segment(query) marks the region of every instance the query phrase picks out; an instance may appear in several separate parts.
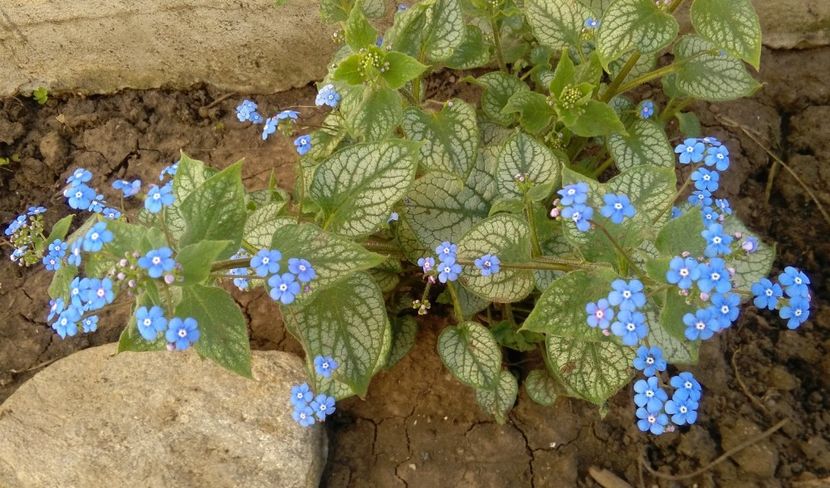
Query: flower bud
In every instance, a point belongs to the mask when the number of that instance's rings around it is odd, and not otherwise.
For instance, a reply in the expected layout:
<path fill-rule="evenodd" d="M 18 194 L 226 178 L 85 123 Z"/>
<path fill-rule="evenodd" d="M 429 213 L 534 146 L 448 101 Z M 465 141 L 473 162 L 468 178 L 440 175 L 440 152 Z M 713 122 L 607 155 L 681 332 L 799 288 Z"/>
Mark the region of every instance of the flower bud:
<path fill-rule="evenodd" d="M 611 331 L 608 329 L 604 329 L 603 328 L 602 333 L 605 336 L 609 336 L 611 335 Z"/>
<path fill-rule="evenodd" d="M 169 352 L 175 351 L 175 344 L 173 343 L 167 343 L 166 348 Z"/>
<path fill-rule="evenodd" d="M 126 278 L 126 274 L 122 272 L 119 272 L 116 277 L 120 281 L 124 280 Z"/>
<path fill-rule="evenodd" d="M 555 206 L 551 209 L 550 213 L 550 217 L 555 219 L 559 217 L 560 211 L 561 210 L 557 207 Z"/>
<path fill-rule="evenodd" d="M 683 251 L 681 254 L 682 257 L 685 258 L 691 255 L 692 254 L 688 251 Z"/>
<path fill-rule="evenodd" d="M 128 263 L 127 259 L 121 258 L 123 259 L 119 260 L 118 265 L 121 267 L 125 267 L 129 264 Z"/>
<path fill-rule="evenodd" d="M 175 281 L 175 277 L 171 274 L 166 274 L 164 277 L 164 282 L 169 285 L 173 283 Z"/>
<path fill-rule="evenodd" d="M 728 267 L 727 269 L 730 274 L 730 277 L 734 276 L 736 273 L 736 269 L 733 267 Z"/>
<path fill-rule="evenodd" d="M 699 296 L 702 301 L 708 301 L 710 296 L 709 295 L 709 294 L 705 292 L 701 292 Z"/>
<path fill-rule="evenodd" d="M 436 282 L 436 280 L 434 276 L 433 275 L 429 275 L 427 278 L 427 281 L 431 284 L 435 284 Z"/>
<path fill-rule="evenodd" d="M 132 279 L 128 281 L 128 287 L 133 288 L 137 285 L 136 284 L 135 280 Z"/>

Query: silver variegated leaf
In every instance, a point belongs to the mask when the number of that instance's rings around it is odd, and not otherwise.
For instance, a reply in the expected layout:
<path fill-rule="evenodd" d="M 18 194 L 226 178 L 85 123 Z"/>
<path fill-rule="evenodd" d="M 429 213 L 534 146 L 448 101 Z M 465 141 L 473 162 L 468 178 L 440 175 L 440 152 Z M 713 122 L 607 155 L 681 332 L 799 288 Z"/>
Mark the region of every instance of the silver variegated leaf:
<path fill-rule="evenodd" d="M 750 0 L 693 0 L 690 10 L 692 24 L 699 35 L 710 41 L 716 46 L 749 63 L 758 69 L 760 64 L 761 50 L 761 28 L 759 18 Z"/>
<path fill-rule="evenodd" d="M 478 148 L 479 136 L 474 107 L 459 99 L 453 99 L 445 104 L 441 111 L 434 113 L 429 113 L 416 108 L 409 108 L 404 112 L 402 128 L 408 139 L 422 142 L 419 150 L 421 163 L 426 169 L 453 173 L 465 179 L 475 163 Z"/>
<path fill-rule="evenodd" d="M 443 362 L 454 376 L 463 383 L 474 388 L 492 389 L 496 387 L 501 369 L 502 354 L 501 349 L 489 329 L 475 322 L 464 322 L 456 326 L 448 326 L 443 330 L 438 339 L 438 352 Z"/>
<path fill-rule="evenodd" d="M 674 16 L 660 8 L 653 0 L 616 0 L 608 7 L 603 16 L 597 37 L 597 48 L 604 66 L 630 51 L 635 50 L 643 54 L 653 53 L 665 47 L 677 36 L 679 25 Z"/>
<path fill-rule="evenodd" d="M 747 71 L 744 64 L 739 60 L 732 57 L 724 52 L 716 54 L 711 52 L 717 49 L 709 42 L 699 37 L 693 36 L 685 36 L 676 44 L 674 52 L 680 62 L 678 72 L 665 77 L 665 83 L 673 86 L 683 94 L 692 97 L 710 101 L 725 101 L 752 95 L 761 86 Z"/>
<path fill-rule="evenodd" d="M 531 136 L 522 132 L 516 132 L 503 146 L 498 157 L 498 163 L 497 181 L 500 194 L 507 198 L 522 198 L 522 193 L 517 186 L 517 179 L 522 178 L 528 183 L 539 185 L 548 184 L 555 184 L 560 178 L 563 161 L 552 151 L 546 146 Z"/>
<path fill-rule="evenodd" d="M 645 120 L 636 120 L 628 129 L 628 135 L 618 134 L 609 135 L 607 141 L 607 147 L 617 166 L 620 171 L 625 171 L 636 166 L 648 165 L 674 168 L 675 160 L 675 154 L 664 131 L 656 123 Z"/>
<path fill-rule="evenodd" d="M 509 412 L 515 403 L 518 393 L 518 383 L 516 377 L 506 369 L 500 370 L 498 384 L 494 390 L 482 389 L 476 389 L 476 400 L 480 407 L 486 412 L 494 416 L 497 422 L 501 425 L 505 423 Z"/>
<path fill-rule="evenodd" d="M 591 10 L 574 0 L 528 0 L 525 5 L 525 14 L 535 36 L 539 43 L 552 49 L 558 51 L 565 47 L 580 45 L 580 38 L 584 25 L 585 20 L 592 16 Z"/>

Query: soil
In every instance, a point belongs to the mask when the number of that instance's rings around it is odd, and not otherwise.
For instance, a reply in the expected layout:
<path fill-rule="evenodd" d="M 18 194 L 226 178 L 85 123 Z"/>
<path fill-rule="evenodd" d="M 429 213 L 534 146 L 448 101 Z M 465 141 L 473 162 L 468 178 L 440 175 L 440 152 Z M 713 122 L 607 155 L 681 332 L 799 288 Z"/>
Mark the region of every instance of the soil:
<path fill-rule="evenodd" d="M 830 72 L 830 47 L 803 51 L 764 51 L 761 75 L 765 88 L 751 99 L 721 104 L 699 103 L 695 108 L 707 132 L 727 143 L 734 163 L 721 184 L 739 217 L 768 241 L 778 241 L 776 272 L 790 264 L 801 267 L 812 277 L 814 296 L 811 320 L 797 331 L 789 331 L 777 317 L 747 306 L 733 329 L 702 345 L 700 365 L 690 368 L 705 388 L 697 425 L 655 438 L 637 431 L 629 390 L 614 396 L 603 420 L 598 409 L 580 401 L 561 398 L 551 407 L 538 407 L 522 393 L 506 424 L 501 427 L 479 411 L 472 391 L 453 380 L 435 353 L 437 335 L 446 323 L 439 309 L 420 323 L 417 345 L 403 360 L 374 380 L 365 401 L 356 398 L 341 402 L 329 423 L 330 451 L 325 484 L 332 487 L 411 487 L 466 486 L 496 487 L 601 486 L 587 473 L 590 467 L 605 468 L 634 486 L 770 487 L 787 486 L 830 486 L 830 227 L 796 181 L 783 170 L 775 179 L 769 202 L 764 193 L 772 162 L 763 149 L 739 129 L 724 126 L 725 117 L 738 122 L 795 169 L 826 207 L 830 205 Z M 40 107 L 31 100 L 0 99 L 0 158 L 15 155 L 18 161 L 0 170 L 0 221 L 5 222 L 31 204 L 48 206 L 47 221 L 51 223 L 69 212 L 58 192 L 70 169 L 81 165 L 95 172 L 99 188 L 116 177 L 154 179 L 161 168 L 176 160 L 180 149 L 219 168 L 245 157 L 244 178 L 249 189 L 264 187 L 273 169 L 284 187 L 292 186 L 293 147 L 285 137 L 261 142 L 258 129 L 239 125 L 232 112 L 240 96 L 228 96 L 204 86 L 187 92 L 129 91 L 110 96 L 57 98 Z M 59 340 L 45 322 L 49 273 L 37 266 L 22 270 L 9 261 L 4 247 L 0 267 L 0 402 L 43 365 L 77 350 L 117 340 L 124 314 L 102 317 L 98 333 Z M 302 352 L 275 318 L 277 309 L 262 291 L 236 295 L 250 322 L 253 347 Z M 695 477 L 676 482 L 657 479 L 640 467 L 640 457 L 663 473 L 679 474 L 693 471 L 782 419 L 789 419 L 782 429 Z M 310 105 L 315 92 L 311 87 L 255 99 L 270 111 L 292 105 Z M 432 86 L 440 98 L 457 94 L 446 79 Z"/>

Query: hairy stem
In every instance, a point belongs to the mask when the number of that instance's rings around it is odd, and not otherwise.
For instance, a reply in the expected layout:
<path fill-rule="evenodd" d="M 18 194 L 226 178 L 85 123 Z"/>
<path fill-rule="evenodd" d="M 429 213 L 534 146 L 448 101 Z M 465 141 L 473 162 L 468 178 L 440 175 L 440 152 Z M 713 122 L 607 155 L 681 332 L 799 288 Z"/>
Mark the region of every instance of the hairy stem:
<path fill-rule="evenodd" d="M 453 306 L 454 313 L 457 323 L 463 322 L 463 311 L 456 291 L 455 286 L 452 282 L 446 282 L 447 288 L 450 295 Z"/>
<path fill-rule="evenodd" d="M 507 72 L 507 67 L 504 59 L 501 42 L 500 22 L 494 18 L 491 18 L 491 27 L 493 31 L 496 58 L 500 69 L 503 72 Z"/>
<path fill-rule="evenodd" d="M 542 255 L 542 251 L 538 236 L 538 232 L 532 209 L 532 203 L 529 199 L 525 198 L 525 211 L 528 222 L 529 230 L 531 241 L 531 257 L 537 257 Z"/>
<path fill-rule="evenodd" d="M 633 260 L 619 243 L 608 231 L 603 225 L 598 222 L 594 221 L 594 225 L 605 235 L 615 248 L 621 257 L 623 257 L 635 274 L 643 281 L 647 281 L 647 276 L 636 264 Z"/>
<path fill-rule="evenodd" d="M 631 55 L 615 78 L 612 81 L 599 100 L 606 103 L 609 101 L 617 94 L 625 90 L 620 90 L 620 86 L 639 60 L 641 55 L 637 51 Z"/>

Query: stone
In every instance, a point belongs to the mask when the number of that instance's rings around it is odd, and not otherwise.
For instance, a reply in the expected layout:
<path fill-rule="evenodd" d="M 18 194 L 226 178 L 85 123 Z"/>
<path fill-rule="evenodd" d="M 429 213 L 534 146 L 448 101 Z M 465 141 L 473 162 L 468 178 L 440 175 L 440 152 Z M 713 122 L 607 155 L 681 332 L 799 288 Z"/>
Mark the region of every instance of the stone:
<path fill-rule="evenodd" d="M 306 380 L 302 361 L 297 356 L 275 351 L 255 351 L 253 355 L 253 380 L 238 377 L 207 360 L 200 359 L 195 352 L 116 353 L 115 343 L 80 351 L 47 367 L 23 385 L 0 406 L 0 486 L 28 487 L 80 487 L 103 486 L 145 487 L 274 487 L 307 488 L 319 486 L 326 455 L 326 441 L 322 425 L 304 429 L 292 420 L 289 401 L 291 385 Z"/>
<path fill-rule="evenodd" d="M 779 462 L 778 451 L 769 439 L 763 439 L 734 454 L 732 458 L 743 471 L 762 479 L 769 479 L 774 477 Z M 761 433 L 762 429 L 755 424 L 745 418 L 724 417 L 718 422 L 721 435 L 723 450 L 727 451 L 750 438 Z"/>

